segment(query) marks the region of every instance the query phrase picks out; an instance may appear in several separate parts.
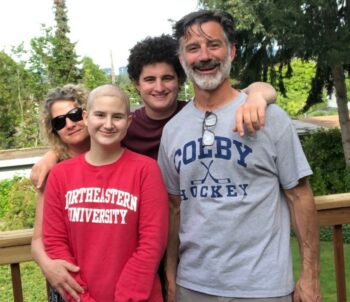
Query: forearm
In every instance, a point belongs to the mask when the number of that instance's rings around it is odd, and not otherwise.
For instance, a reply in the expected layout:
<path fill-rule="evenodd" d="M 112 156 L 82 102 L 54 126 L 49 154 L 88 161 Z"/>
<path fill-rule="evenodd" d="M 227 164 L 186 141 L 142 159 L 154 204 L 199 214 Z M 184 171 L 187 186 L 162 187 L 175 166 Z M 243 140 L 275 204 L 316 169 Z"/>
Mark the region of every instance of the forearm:
<path fill-rule="evenodd" d="M 294 229 L 298 240 L 302 264 L 302 274 L 306 274 L 313 278 L 318 278 L 320 269 L 319 248 L 319 230 L 317 214 L 312 193 L 306 178 L 299 181 L 302 183 L 299 189 L 294 190 L 292 194 L 287 194 L 289 202 Z"/>
<path fill-rule="evenodd" d="M 43 194 L 40 192 L 38 192 L 37 195 L 36 209 L 33 234 L 31 246 L 31 251 L 33 258 L 38 264 L 42 270 L 42 272 L 45 267 L 45 263 L 49 258 L 46 253 L 42 239 L 42 228 L 43 206 Z"/>
<path fill-rule="evenodd" d="M 169 230 L 167 250 L 165 260 L 165 266 L 166 288 L 166 302 L 176 302 L 176 282 L 177 268 L 179 256 L 179 243 L 180 245 L 179 237 L 180 215 L 180 209 L 181 199 L 179 196 L 171 195 L 169 193 Z"/>
<path fill-rule="evenodd" d="M 244 92 L 249 95 L 258 94 L 260 94 L 265 100 L 267 104 L 270 104 L 275 102 L 277 97 L 277 93 L 273 86 L 267 83 L 263 82 L 254 82 L 247 87 L 242 90 Z"/>
<path fill-rule="evenodd" d="M 46 276 L 45 269 L 47 267 L 46 263 L 51 260 L 46 253 L 45 250 L 43 243 L 41 238 L 36 238 L 38 239 L 33 239 L 31 245 L 31 251 L 33 259 L 34 259 L 41 269 L 45 276 Z"/>
<path fill-rule="evenodd" d="M 170 196 L 169 209 L 169 229 L 168 242 L 166 254 L 165 259 L 165 266 L 166 276 L 169 281 L 175 281 L 176 277 L 177 268 L 179 253 L 179 235 L 180 213 L 180 203 L 178 199 L 174 196 Z"/>
<path fill-rule="evenodd" d="M 161 294 L 156 289 L 155 282 L 159 282 L 157 276 L 159 265 L 166 249 L 168 233 L 168 214 L 167 195 L 158 166 L 154 162 L 154 165 L 149 167 L 149 170 L 143 181 L 141 194 L 142 198 L 139 208 L 140 214 L 139 216 L 137 236 L 137 247 L 124 266 L 116 285 L 115 298 L 117 302 L 136 301 L 149 301 L 154 294 Z"/>

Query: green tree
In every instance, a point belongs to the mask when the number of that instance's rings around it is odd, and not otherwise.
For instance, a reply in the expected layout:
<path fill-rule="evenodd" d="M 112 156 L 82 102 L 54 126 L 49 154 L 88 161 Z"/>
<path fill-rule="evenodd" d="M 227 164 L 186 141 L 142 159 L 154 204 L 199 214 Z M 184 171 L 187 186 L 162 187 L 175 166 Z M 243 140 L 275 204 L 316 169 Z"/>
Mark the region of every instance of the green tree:
<path fill-rule="evenodd" d="M 87 88 L 91 90 L 95 88 L 100 85 L 105 84 L 110 82 L 110 80 L 106 74 L 104 70 L 103 70 L 96 64 L 93 61 L 90 57 L 84 57 L 82 61 L 82 84 Z"/>
<path fill-rule="evenodd" d="M 65 0 L 54 0 L 55 26 L 53 29 L 42 24 L 42 36 L 31 38 L 31 53 L 29 61 L 29 67 L 31 71 L 36 77 L 36 82 L 42 89 L 46 93 L 49 88 L 64 85 L 68 83 L 78 83 L 81 78 L 81 72 L 78 66 L 80 63 L 77 55 L 75 51 L 75 43 L 71 42 L 68 36 L 69 32 L 68 20 Z"/>
<path fill-rule="evenodd" d="M 132 107 L 136 107 L 143 103 L 138 92 L 134 85 L 131 81 L 127 75 L 119 75 L 118 77 L 117 75 L 116 83 L 120 88 L 124 90 L 129 97 L 130 101 Z"/>
<path fill-rule="evenodd" d="M 312 60 L 316 62 L 316 72 L 311 84 L 311 88 L 305 109 L 322 100 L 322 90 L 325 86 L 329 93 L 334 89 L 337 101 L 344 153 L 347 166 L 350 166 L 350 122 L 347 104 L 347 95 L 345 81 L 345 77 L 350 71 L 350 0 L 273 0 L 269 1 L 263 0 L 199 0 L 202 5 L 214 8 L 222 8 L 232 13 L 237 21 L 237 38 L 239 50 L 234 70 L 244 84 L 257 80 L 267 80 L 270 73 L 272 83 L 277 83 L 281 92 L 285 93 L 282 71 L 284 65 L 288 68 L 287 77 L 292 75 L 291 60 L 295 57 L 305 60 Z M 273 69 L 279 64 L 277 72 Z"/>
<path fill-rule="evenodd" d="M 75 51 L 75 43 L 72 43 L 69 38 L 68 35 L 70 31 L 68 24 L 67 10 L 66 7 L 65 0 L 54 0 L 54 9 L 56 25 L 52 51 L 52 59 L 51 64 L 48 65 L 48 69 L 51 80 L 54 85 L 61 86 L 68 83 L 77 83 L 81 77 L 80 76 L 80 71 L 77 67 L 79 62 L 78 57 Z"/>
<path fill-rule="evenodd" d="M 0 52 L 0 108 L 1 112 L 0 127 L 0 149 L 4 149 L 26 147 L 37 144 L 39 134 L 37 130 L 37 104 L 32 93 L 30 88 L 33 81 L 32 75 L 25 69 L 23 64 L 15 62 L 10 56 L 3 52 Z"/>
<path fill-rule="evenodd" d="M 315 73 L 316 67 L 315 62 L 303 62 L 299 59 L 293 59 L 291 62 L 291 66 L 293 70 L 292 76 L 284 78 L 284 84 L 286 92 L 284 96 L 282 93 L 278 93 L 277 104 L 279 105 L 285 110 L 287 111 L 290 116 L 294 117 L 298 116 L 305 105 L 308 97 L 308 93 L 311 88 L 311 81 Z M 284 67 L 282 70 L 282 75 L 288 72 L 288 68 Z M 322 98 L 325 100 L 325 97 Z"/>

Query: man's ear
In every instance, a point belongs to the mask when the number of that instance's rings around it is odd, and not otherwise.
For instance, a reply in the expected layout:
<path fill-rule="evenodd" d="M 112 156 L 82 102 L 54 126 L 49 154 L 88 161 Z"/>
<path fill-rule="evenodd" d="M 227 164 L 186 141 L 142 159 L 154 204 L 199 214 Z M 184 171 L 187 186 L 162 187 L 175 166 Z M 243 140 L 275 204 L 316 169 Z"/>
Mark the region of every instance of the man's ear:
<path fill-rule="evenodd" d="M 236 53 L 236 47 L 233 43 L 230 48 L 230 52 L 231 62 L 234 60 Z"/>
<path fill-rule="evenodd" d="M 83 119 L 85 126 L 87 126 L 87 122 L 88 114 L 86 110 L 84 110 L 83 113 Z"/>
<path fill-rule="evenodd" d="M 180 63 L 183 68 L 184 65 L 184 60 L 182 55 L 180 53 L 178 56 Z"/>

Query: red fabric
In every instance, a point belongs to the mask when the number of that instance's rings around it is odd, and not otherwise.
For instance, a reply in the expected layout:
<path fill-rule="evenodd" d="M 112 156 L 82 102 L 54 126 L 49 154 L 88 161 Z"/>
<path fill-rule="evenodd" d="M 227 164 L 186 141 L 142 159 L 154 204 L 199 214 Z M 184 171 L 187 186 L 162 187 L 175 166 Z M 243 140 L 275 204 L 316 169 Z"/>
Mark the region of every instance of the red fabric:
<path fill-rule="evenodd" d="M 45 247 L 49 257 L 56 259 L 64 259 L 79 266 L 81 271 L 73 276 L 85 289 L 85 294 L 81 295 L 81 301 L 98 302 L 123 301 L 162 301 L 160 284 L 157 269 L 166 247 L 168 227 L 168 217 L 167 194 L 159 168 L 155 161 L 126 149 L 118 161 L 110 165 L 96 167 L 88 164 L 83 155 L 60 163 L 55 166 L 49 176 L 45 192 L 43 231 Z"/>
<path fill-rule="evenodd" d="M 127 134 L 123 141 L 124 146 L 125 146 L 129 149 L 141 154 L 157 159 L 159 146 L 163 128 L 167 122 L 187 104 L 187 102 L 182 101 L 178 101 L 177 111 L 171 116 L 165 119 L 161 120 L 154 120 L 150 118 L 146 115 L 144 107 L 137 109 L 133 114 L 133 118 L 132 122 L 129 127 Z"/>

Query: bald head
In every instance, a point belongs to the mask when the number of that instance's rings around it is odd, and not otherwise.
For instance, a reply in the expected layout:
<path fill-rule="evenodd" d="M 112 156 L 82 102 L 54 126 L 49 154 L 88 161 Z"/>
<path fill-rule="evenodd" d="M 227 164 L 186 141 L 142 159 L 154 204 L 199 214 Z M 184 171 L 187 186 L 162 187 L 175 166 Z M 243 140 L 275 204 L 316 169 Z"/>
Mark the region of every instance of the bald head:
<path fill-rule="evenodd" d="M 127 110 L 127 114 L 131 113 L 130 112 L 130 108 L 129 99 L 125 92 L 117 86 L 112 84 L 108 84 L 100 86 L 99 86 L 91 91 L 89 94 L 87 102 L 87 111 L 89 112 L 94 102 L 97 98 L 109 96 L 107 97 L 114 97 L 120 100 L 125 103 Z"/>

